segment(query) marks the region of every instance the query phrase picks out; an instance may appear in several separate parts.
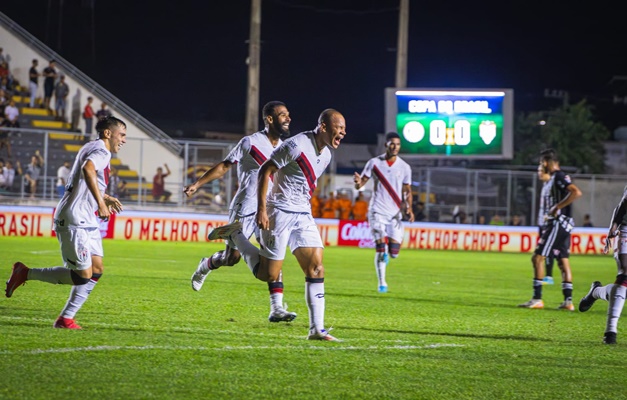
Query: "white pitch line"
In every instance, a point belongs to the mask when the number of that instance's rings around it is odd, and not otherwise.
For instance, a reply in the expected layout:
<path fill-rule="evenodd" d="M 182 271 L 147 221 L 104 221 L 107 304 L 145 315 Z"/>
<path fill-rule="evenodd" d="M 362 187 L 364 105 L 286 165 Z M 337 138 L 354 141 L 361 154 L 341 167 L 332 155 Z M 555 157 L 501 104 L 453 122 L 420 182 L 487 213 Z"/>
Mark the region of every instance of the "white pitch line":
<path fill-rule="evenodd" d="M 0 355 L 22 355 L 29 354 L 33 355 L 62 353 L 81 352 L 122 351 L 126 350 L 137 351 L 154 350 L 177 351 L 213 351 L 217 352 L 224 351 L 268 350 L 311 350 L 334 351 L 349 351 L 356 350 L 361 351 L 372 350 L 376 351 L 385 350 L 413 350 L 430 349 L 448 347 L 463 347 L 465 345 L 433 343 L 435 344 L 402 346 L 338 346 L 333 344 L 328 347 L 310 346 L 312 345 L 296 346 L 291 345 L 283 346 L 228 346 L 212 348 L 208 347 L 178 346 L 94 346 L 67 348 L 38 349 L 18 351 L 0 351 Z"/>

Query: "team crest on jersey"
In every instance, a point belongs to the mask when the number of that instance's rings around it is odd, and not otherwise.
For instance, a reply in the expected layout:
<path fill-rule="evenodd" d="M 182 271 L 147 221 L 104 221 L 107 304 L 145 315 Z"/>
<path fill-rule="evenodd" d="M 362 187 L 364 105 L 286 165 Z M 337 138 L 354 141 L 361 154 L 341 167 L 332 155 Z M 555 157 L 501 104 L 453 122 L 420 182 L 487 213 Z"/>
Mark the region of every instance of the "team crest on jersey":
<path fill-rule="evenodd" d="M 285 142 L 287 146 L 291 149 L 296 149 L 297 147 L 297 145 L 294 140 L 290 140 Z"/>

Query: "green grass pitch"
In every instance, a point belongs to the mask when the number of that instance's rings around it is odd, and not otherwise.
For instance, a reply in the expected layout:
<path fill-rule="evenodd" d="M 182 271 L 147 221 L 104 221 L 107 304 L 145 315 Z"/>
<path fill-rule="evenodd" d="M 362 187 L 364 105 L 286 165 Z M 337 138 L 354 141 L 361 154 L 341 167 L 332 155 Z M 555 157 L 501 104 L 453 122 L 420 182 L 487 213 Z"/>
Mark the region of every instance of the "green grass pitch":
<path fill-rule="evenodd" d="M 531 298 L 531 255 L 405 250 L 388 265 L 389 294 L 379 294 L 373 265 L 374 249 L 332 248 L 325 249 L 326 324 L 343 343 L 305 341 L 308 325 L 303 274 L 289 252 L 284 266 L 285 300 L 299 316 L 293 323 L 270 323 L 267 284 L 254 279 L 244 263 L 212 272 L 200 293 L 191 289 L 190 278 L 200 258 L 222 248 L 220 244 L 123 241 L 105 241 L 105 273 L 76 319 L 83 331 L 56 330 L 51 326 L 67 299 L 70 287 L 31 281 L 16 290 L 12 298 L 0 299 L 0 399 L 462 399 L 624 399 L 624 353 L 627 340 L 619 326 L 618 346 L 602 345 L 607 303 L 600 300 L 588 313 L 555 310 L 562 299 L 560 284 L 544 287 L 545 310 L 520 309 L 515 306 Z M 2 237 L 0 241 L 0 278 L 7 280 L 12 263 L 19 260 L 34 268 L 61 265 L 56 239 Z M 574 256 L 571 260 L 573 266 L 575 303 L 586 293 L 592 280 L 613 281 L 616 270 L 611 256 Z"/>

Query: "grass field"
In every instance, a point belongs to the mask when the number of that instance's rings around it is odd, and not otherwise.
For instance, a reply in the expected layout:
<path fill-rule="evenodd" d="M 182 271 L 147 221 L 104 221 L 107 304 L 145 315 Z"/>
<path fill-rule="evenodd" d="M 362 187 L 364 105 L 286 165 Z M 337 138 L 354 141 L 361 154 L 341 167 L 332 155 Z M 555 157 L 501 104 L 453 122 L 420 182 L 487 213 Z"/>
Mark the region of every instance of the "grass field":
<path fill-rule="evenodd" d="M 199 259 L 223 247 L 218 244 L 159 243 L 132 241 L 105 241 L 105 273 L 76 319 L 83 331 L 54 330 L 51 326 L 68 297 L 69 287 L 29 281 L 9 298 L 0 299 L 0 399 L 441 399 L 624 399 L 625 347 L 619 326 L 618 346 L 602 345 L 607 303 L 600 301 L 586 314 L 555 310 L 562 299 L 560 285 L 544 286 L 545 310 L 518 309 L 516 305 L 529 299 L 532 293 L 530 255 L 406 250 L 388 266 L 389 294 L 377 294 L 372 249 L 326 248 L 326 324 L 343 343 L 305 341 L 308 328 L 303 276 L 292 255 L 287 256 L 284 275 L 286 303 L 300 316 L 292 323 L 268 323 L 269 304 L 267 284 L 254 280 L 245 264 L 212 272 L 200 293 L 191 290 L 190 277 Z M 5 238 L 0 238 L 0 279 L 7 280 L 13 262 L 19 260 L 32 267 L 60 265 L 57 239 Z M 572 258 L 576 301 L 588 291 L 590 282 L 597 279 L 605 283 L 615 278 L 615 265 L 610 256 L 576 256 Z"/>

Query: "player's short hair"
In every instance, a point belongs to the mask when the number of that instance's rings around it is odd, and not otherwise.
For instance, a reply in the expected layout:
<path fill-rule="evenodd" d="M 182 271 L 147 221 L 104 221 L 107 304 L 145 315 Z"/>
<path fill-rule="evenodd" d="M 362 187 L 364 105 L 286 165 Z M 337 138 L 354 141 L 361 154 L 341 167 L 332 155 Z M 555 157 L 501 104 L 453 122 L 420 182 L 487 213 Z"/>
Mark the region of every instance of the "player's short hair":
<path fill-rule="evenodd" d="M 389 140 L 396 138 L 398 138 L 400 141 L 400 136 L 395 132 L 390 132 L 385 135 L 385 140 L 386 144 Z"/>
<path fill-rule="evenodd" d="M 334 114 L 339 113 L 337 110 L 330 108 L 323 110 L 319 116 L 318 121 L 318 125 L 320 125 L 323 123 L 329 124 L 331 123 L 331 119 Z"/>
<path fill-rule="evenodd" d="M 554 149 L 550 148 L 545 149 L 540 152 L 540 157 L 541 161 L 548 161 L 559 162 L 559 159 L 557 153 Z"/>
<path fill-rule="evenodd" d="M 286 107 L 286 106 L 283 102 L 279 101 L 271 101 L 267 103 L 263 106 L 262 112 L 262 116 L 264 120 L 267 116 L 275 115 L 276 109 L 278 107 L 282 106 Z"/>
<path fill-rule="evenodd" d="M 121 120 L 113 116 L 109 116 L 98 121 L 95 128 L 100 138 L 103 136 L 105 130 L 109 129 L 110 130 L 115 127 L 122 127 L 126 128 L 126 124 Z"/>

